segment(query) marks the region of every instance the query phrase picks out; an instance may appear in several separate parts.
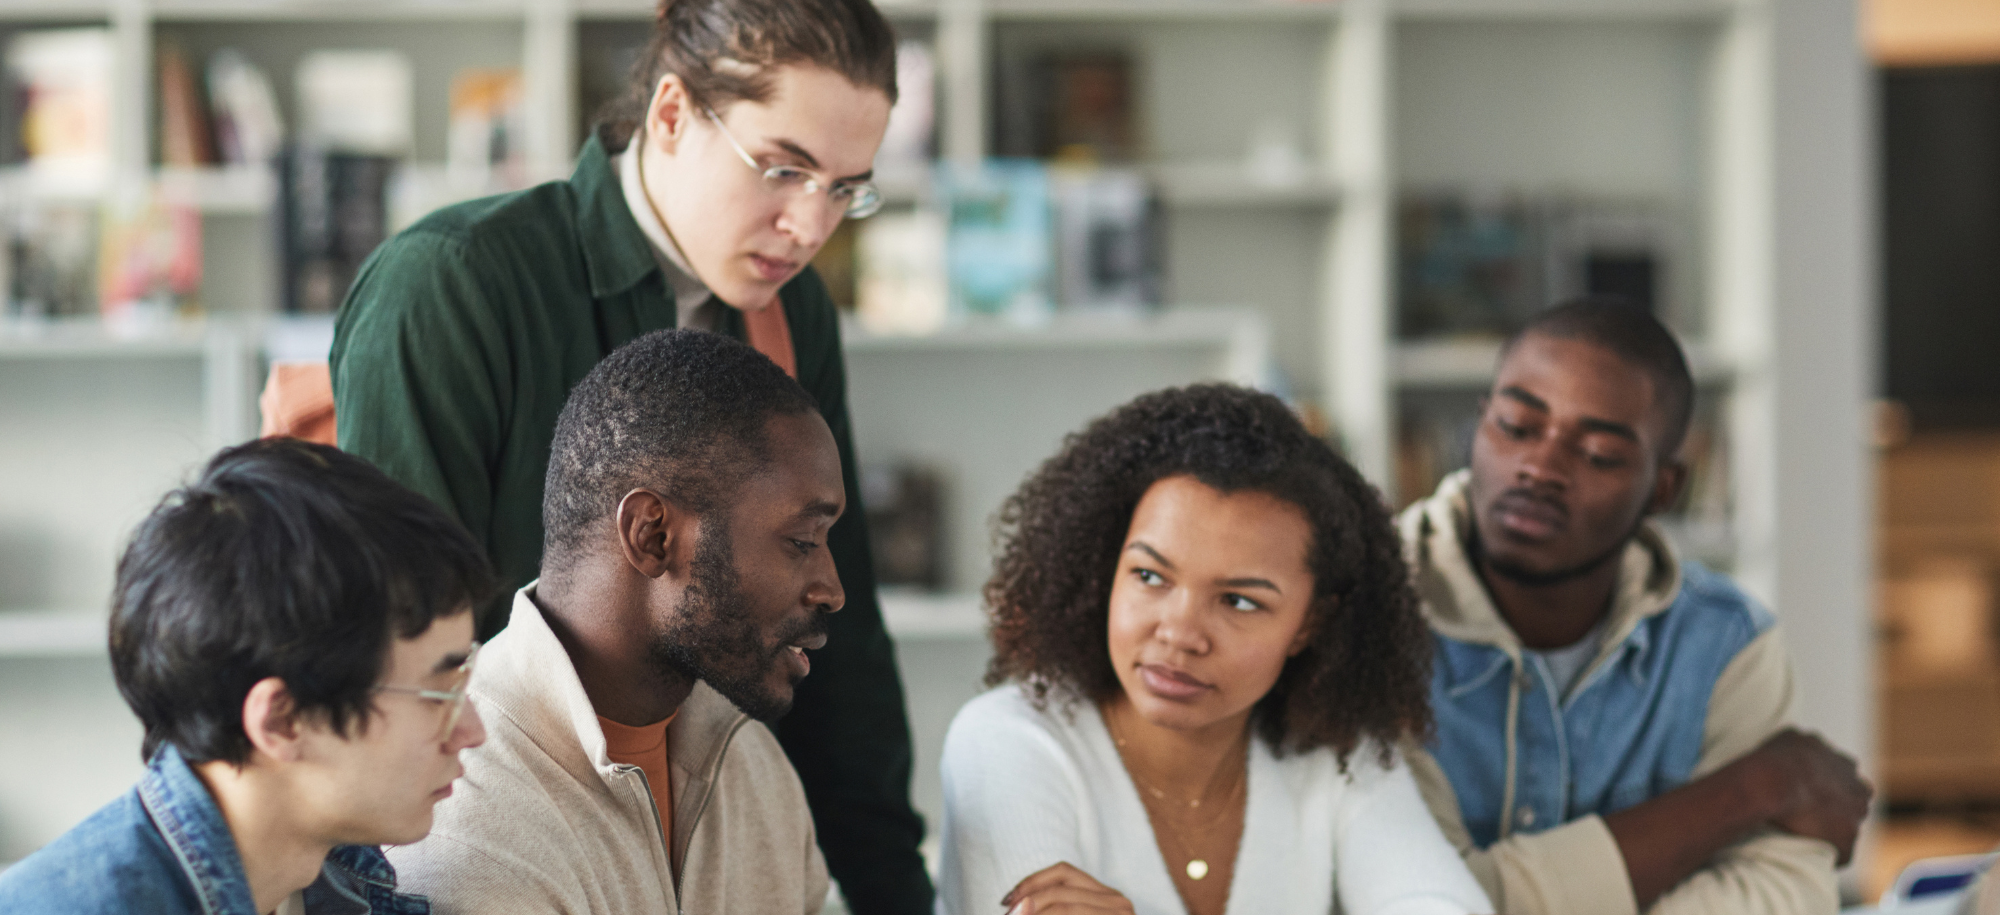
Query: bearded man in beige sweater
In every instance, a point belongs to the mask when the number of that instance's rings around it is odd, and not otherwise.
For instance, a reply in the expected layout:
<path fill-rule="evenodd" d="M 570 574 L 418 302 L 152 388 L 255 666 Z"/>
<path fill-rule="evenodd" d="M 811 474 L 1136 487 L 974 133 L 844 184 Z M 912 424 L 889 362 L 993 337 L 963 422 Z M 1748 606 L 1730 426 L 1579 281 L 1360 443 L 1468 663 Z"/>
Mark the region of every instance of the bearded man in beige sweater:
<path fill-rule="evenodd" d="M 800 781 L 765 723 L 784 714 L 844 595 L 824 543 L 846 503 L 834 438 L 805 391 L 763 355 L 726 337 L 686 329 L 649 333 L 610 354 L 570 393 L 555 430 L 544 497 L 545 547 L 540 578 L 517 593 L 508 625 L 486 648 L 469 692 L 488 724 L 488 743 L 470 755 L 456 794 L 438 805 L 435 825 L 427 839 L 389 852 L 406 890 L 429 895 L 437 913 L 812 913 L 824 903 L 829 883 Z"/>

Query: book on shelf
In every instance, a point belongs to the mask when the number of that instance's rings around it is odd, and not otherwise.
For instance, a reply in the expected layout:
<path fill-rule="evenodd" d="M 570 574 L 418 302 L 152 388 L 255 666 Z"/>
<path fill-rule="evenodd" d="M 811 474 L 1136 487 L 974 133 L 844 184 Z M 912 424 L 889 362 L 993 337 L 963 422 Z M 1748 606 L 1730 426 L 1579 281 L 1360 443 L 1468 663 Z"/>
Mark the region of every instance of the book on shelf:
<path fill-rule="evenodd" d="M 200 212 L 190 204 L 151 194 L 127 200 L 115 200 L 103 208 L 97 284 L 102 316 L 111 321 L 152 320 L 197 313 L 202 275 L 202 233 Z"/>
<path fill-rule="evenodd" d="M 944 215 L 935 209 L 920 208 L 907 211 L 881 213 L 860 223 L 855 240 L 855 295 L 857 316 L 862 326 L 873 334 L 920 335 L 937 331 L 946 321 L 950 294 L 946 266 L 948 228 Z"/>
<path fill-rule="evenodd" d="M 1158 234 L 1158 202 L 1148 179 L 1129 168 L 1052 168 L 1050 182 L 1055 219 L 1058 302 L 1067 310 L 1141 312 L 1158 306 L 1161 301 L 1161 246 Z"/>
<path fill-rule="evenodd" d="M 946 581 L 945 475 L 937 468 L 915 461 L 901 461 L 862 468 L 861 481 L 878 584 L 886 586 L 910 586 L 941 591 Z"/>
<path fill-rule="evenodd" d="M 401 159 L 413 149 L 413 64 L 407 55 L 393 50 L 320 50 L 304 55 L 296 68 L 299 122 L 295 139 L 281 156 L 280 198 L 285 310 L 297 313 L 331 313 L 339 307 L 365 258 L 389 235 L 392 186 Z"/>
<path fill-rule="evenodd" d="M 522 145 L 525 128 L 522 77 L 519 68 L 472 68 L 459 71 L 451 82 L 447 142 L 447 175 L 452 184 L 501 190 L 522 186 L 525 178 L 525 159 Z"/>
<path fill-rule="evenodd" d="M 21 101 L 17 126 L 21 153 L 37 184 L 64 186 L 82 193 L 100 192 L 109 177 L 111 162 L 111 133 L 113 48 L 110 29 L 93 27 L 23 31 L 8 40 L 5 51 L 6 69 Z"/>
<path fill-rule="evenodd" d="M 1406 194 L 1399 204 L 1397 226 L 1398 331 L 1401 337 L 1505 337 L 1542 309 L 1580 295 L 1616 295 L 1671 319 L 1667 271 L 1672 239 L 1666 207 L 1656 202 L 1603 200 L 1560 195 L 1478 194 L 1450 191 L 1420 191 Z"/>
<path fill-rule="evenodd" d="M 1019 323 L 1040 323 L 1053 313 L 1050 288 L 1053 269 L 1051 250 L 1052 213 L 1048 168 L 1037 159 L 991 159 L 973 168 L 947 162 L 937 169 L 938 196 L 947 214 L 946 264 L 949 283 L 949 312 L 956 317 L 1000 317 Z"/>
<path fill-rule="evenodd" d="M 217 160 L 226 165 L 265 165 L 277 160 L 285 140 L 285 125 L 269 77 L 237 50 L 225 47 L 211 55 L 204 69 L 209 95 Z"/>
<path fill-rule="evenodd" d="M 1036 118 L 1037 156 L 1071 162 L 1127 162 L 1138 158 L 1134 120 L 1132 61 L 1123 49 L 1048 52 L 1038 58 L 1032 77 L 1033 98 L 1040 102 Z"/>
<path fill-rule="evenodd" d="M 304 145 L 293 147 L 281 160 L 280 226 L 284 264 L 284 308 L 293 313 L 331 313 L 338 308 L 365 258 L 388 236 L 388 192 L 398 161 L 390 156 L 335 152 Z"/>
<path fill-rule="evenodd" d="M 94 203 L 30 203 L 4 215 L 5 251 L 0 263 L 5 276 L 5 316 L 19 319 L 39 319 L 95 315 L 98 310 L 97 282 L 100 208 Z"/>
<path fill-rule="evenodd" d="M 192 68 L 178 44 L 162 40 L 155 50 L 159 104 L 160 161 L 166 166 L 192 168 L 215 164 L 216 158 L 210 120 L 202 100 Z"/>
<path fill-rule="evenodd" d="M 995 152 L 1003 157 L 1033 157 L 1081 164 L 1135 162 L 1143 157 L 1136 111 L 1135 68 L 1132 54 L 1122 46 L 1091 45 L 1058 49 L 1010 48 L 1003 44 L 996 49 L 994 122 Z"/>
<path fill-rule="evenodd" d="M 1429 496 L 1446 476 L 1469 463 L 1471 444 L 1479 419 L 1479 400 L 1474 394 L 1458 394 L 1406 399 L 1399 411 L 1394 471 L 1400 508 Z"/>
<path fill-rule="evenodd" d="M 310 52 L 299 61 L 295 72 L 300 142 L 332 152 L 374 156 L 399 156 L 408 154 L 413 145 L 414 127 L 413 104 L 413 65 L 408 56 L 394 50 L 322 50 Z"/>

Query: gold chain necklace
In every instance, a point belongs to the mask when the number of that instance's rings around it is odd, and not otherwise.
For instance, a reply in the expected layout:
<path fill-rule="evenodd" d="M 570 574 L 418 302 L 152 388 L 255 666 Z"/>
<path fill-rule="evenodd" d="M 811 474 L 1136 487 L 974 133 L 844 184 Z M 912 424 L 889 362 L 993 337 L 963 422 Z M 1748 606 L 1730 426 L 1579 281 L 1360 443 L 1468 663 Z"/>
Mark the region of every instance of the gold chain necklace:
<path fill-rule="evenodd" d="M 1163 807 L 1168 807 L 1168 794 L 1139 776 L 1125 757 L 1127 743 L 1107 706 L 1101 714 L 1129 776 L 1140 790 L 1141 802 L 1151 812 L 1154 806 L 1148 795 Z M 1205 859 L 1194 854 L 1181 836 L 1174 817 L 1162 810 L 1160 818 L 1166 826 L 1166 833 L 1176 848 L 1188 859 L 1184 872 L 1190 880 L 1201 881 L 1210 873 L 1210 865 Z M 1190 830 L 1202 837 L 1229 815 L 1234 802 L 1247 786 L 1247 758 L 1245 764 L 1238 772 L 1228 795 L 1214 806 L 1219 810 L 1208 821 Z M 1209 781 L 1209 789 L 1184 804 L 1188 811 L 1199 810 L 1206 796 L 1211 794 L 1230 758 L 1226 755 Z"/>

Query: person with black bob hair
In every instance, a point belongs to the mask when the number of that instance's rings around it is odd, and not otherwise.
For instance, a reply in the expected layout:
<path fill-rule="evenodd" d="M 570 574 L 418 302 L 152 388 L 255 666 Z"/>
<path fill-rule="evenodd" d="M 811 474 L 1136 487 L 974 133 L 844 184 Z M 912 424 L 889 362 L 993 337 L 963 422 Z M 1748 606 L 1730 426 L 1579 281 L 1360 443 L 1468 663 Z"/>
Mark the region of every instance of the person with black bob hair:
<path fill-rule="evenodd" d="M 272 438 L 224 450 L 192 483 L 172 493 L 141 523 L 118 564 L 110 628 L 110 655 L 116 685 L 143 725 L 146 774 L 134 789 L 0 876 L 0 911 L 11 913 L 216 913 L 409 912 L 422 901 L 395 893 L 395 876 L 377 845 L 414 842 L 429 832 L 434 807 L 462 772 L 457 754 L 484 741 L 482 721 L 465 699 L 474 657 L 473 611 L 496 587 L 482 549 L 442 510 L 361 460 L 326 446 Z"/>
<path fill-rule="evenodd" d="M 939 895 L 949 913 L 1036 912 L 1326 913 L 1442 912 L 1489 912 L 1492 907 L 1427 812 L 1397 747 L 1427 734 L 1431 721 L 1426 699 L 1429 643 L 1388 513 L 1375 490 L 1272 395 L 1211 383 L 1143 395 L 1073 435 L 1004 505 L 999 516 L 999 560 L 986 589 L 995 653 L 986 680 L 996 688 L 961 709 L 947 736 L 943 762 L 946 808 Z"/>

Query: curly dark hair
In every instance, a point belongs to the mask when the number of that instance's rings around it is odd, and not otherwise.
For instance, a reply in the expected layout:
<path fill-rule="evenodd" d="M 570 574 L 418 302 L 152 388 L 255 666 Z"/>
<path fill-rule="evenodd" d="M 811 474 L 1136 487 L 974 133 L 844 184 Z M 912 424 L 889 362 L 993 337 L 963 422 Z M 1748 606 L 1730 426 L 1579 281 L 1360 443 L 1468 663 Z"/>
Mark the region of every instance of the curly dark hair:
<path fill-rule="evenodd" d="M 1072 700 L 1105 701 L 1121 689 L 1107 651 L 1109 598 L 1120 552 L 1137 504 L 1154 482 L 1186 474 L 1222 492 L 1260 491 L 1300 507 L 1314 528 L 1307 560 L 1314 578 L 1308 646 L 1287 661 L 1277 681 L 1253 710 L 1253 727 L 1278 754 L 1331 747 L 1343 768 L 1363 737 L 1377 740 L 1384 764 L 1399 739 L 1427 737 L 1432 723 L 1427 694 L 1431 643 L 1388 510 L 1375 489 L 1273 396 L 1226 384 L 1202 384 L 1145 394 L 1067 437 L 1063 446 L 1002 505 L 995 528 L 999 559 L 984 592 L 992 617 L 990 634 L 995 650 L 986 678 L 989 686 L 1013 680 L 1026 684 L 1035 703 L 1045 707 L 1053 688 Z"/>

